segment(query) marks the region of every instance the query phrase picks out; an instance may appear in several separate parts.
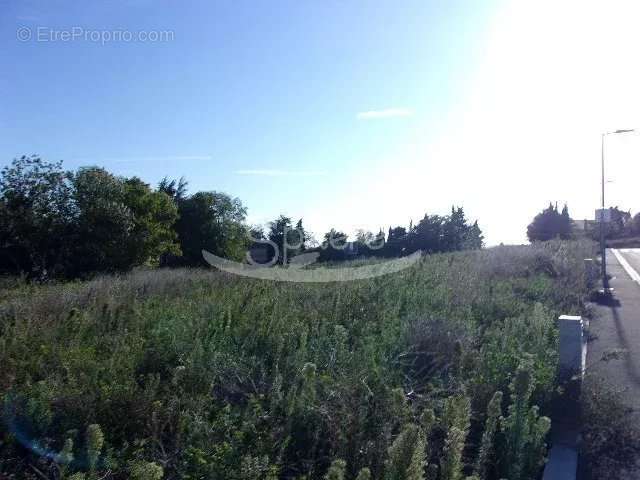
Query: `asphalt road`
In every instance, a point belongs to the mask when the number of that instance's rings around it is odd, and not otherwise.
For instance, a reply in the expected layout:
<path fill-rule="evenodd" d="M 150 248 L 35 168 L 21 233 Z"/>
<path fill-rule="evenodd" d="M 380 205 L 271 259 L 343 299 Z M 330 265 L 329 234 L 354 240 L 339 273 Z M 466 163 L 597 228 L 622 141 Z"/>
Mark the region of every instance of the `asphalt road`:
<path fill-rule="evenodd" d="M 640 422 L 640 285 L 636 280 L 640 279 L 640 249 L 622 249 L 615 252 L 610 249 L 607 252 L 607 269 L 610 276 L 610 286 L 614 289 L 612 302 L 606 305 L 594 305 L 594 318 L 590 321 L 589 332 L 591 339 L 588 346 L 587 363 L 587 372 L 600 378 L 621 393 L 621 398 L 634 412 L 636 419 Z M 626 262 L 631 268 L 629 272 L 622 266 Z M 622 256 L 621 261 L 617 255 Z"/>
<path fill-rule="evenodd" d="M 640 248 L 632 248 L 628 249 L 619 249 L 617 250 L 636 272 L 640 274 Z"/>
<path fill-rule="evenodd" d="M 607 249 L 607 268 L 610 279 L 610 286 L 614 289 L 610 300 L 605 303 L 594 304 L 592 317 L 589 326 L 589 337 L 585 383 L 595 387 L 599 390 L 610 389 L 619 392 L 622 401 L 629 410 L 623 421 L 640 426 L 640 249 Z M 617 478 L 632 479 L 640 479 L 640 458 L 630 459 L 628 468 Z M 583 478 L 584 473 L 580 473 L 578 478 Z"/>

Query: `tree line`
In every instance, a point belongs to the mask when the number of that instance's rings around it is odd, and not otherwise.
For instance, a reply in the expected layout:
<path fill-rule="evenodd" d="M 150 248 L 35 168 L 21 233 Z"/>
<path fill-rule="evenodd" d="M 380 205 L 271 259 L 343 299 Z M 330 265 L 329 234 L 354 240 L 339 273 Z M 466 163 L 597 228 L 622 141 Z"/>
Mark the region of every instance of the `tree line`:
<path fill-rule="evenodd" d="M 565 239 L 571 239 L 573 236 L 573 227 L 572 222 L 566 203 L 559 213 L 557 206 L 550 203 L 548 207 L 534 217 L 533 221 L 529 225 L 527 229 L 527 237 L 531 242 L 538 241 L 546 241 L 556 238 Z"/>
<path fill-rule="evenodd" d="M 625 211 L 617 206 L 609 208 L 608 221 L 601 224 L 600 222 L 587 223 L 585 230 L 590 234 L 593 239 L 598 239 L 600 235 L 600 228 L 604 228 L 604 235 L 605 239 L 617 239 L 634 238 L 640 236 L 640 213 L 636 213 L 633 217 L 630 211 Z"/>
<path fill-rule="evenodd" d="M 604 238 L 609 239 L 620 239 L 640 237 L 640 212 L 633 217 L 629 211 L 624 211 L 617 206 L 609 208 L 605 222 L 590 220 L 579 221 L 581 225 L 575 224 L 569 214 L 568 207 L 566 203 L 560 212 L 558 206 L 550 203 L 548 207 L 535 216 L 527 229 L 527 236 L 530 241 L 545 241 L 557 238 L 564 239 L 570 239 L 581 236 L 596 240 L 600 238 L 601 227 L 604 231 Z"/>
<path fill-rule="evenodd" d="M 282 215 L 264 227 L 247 225 L 246 208 L 239 199 L 222 192 L 204 191 L 188 194 L 186 180 L 164 179 L 154 188 L 137 177 L 118 176 L 100 167 L 82 167 L 75 171 L 64 170 L 62 162 L 48 162 L 37 156 L 21 156 L 0 172 L 0 273 L 25 275 L 37 278 L 78 278 L 97 272 L 119 272 L 141 265 L 164 266 L 197 266 L 205 264 L 200 251 L 205 249 L 216 255 L 239 261 L 245 260 L 247 251 L 261 245 L 278 245 L 282 254 L 278 261 L 282 263 L 303 252 L 318 251 L 320 261 L 337 261 L 357 256 L 397 257 L 420 250 L 429 253 L 483 248 L 483 234 L 477 222 L 469 223 L 461 207 L 452 207 L 450 215 L 426 215 L 415 225 L 393 227 L 375 234 L 360 229 L 351 243 L 344 232 L 331 228 L 319 243 L 304 227 L 302 218 L 294 224 L 291 218 Z"/>
<path fill-rule="evenodd" d="M 320 243 L 304 229 L 302 218 L 295 225 L 291 218 L 283 215 L 268 223 L 266 231 L 255 227 L 251 230 L 253 245 L 278 246 L 280 255 L 277 263 L 283 263 L 288 259 L 305 252 L 319 252 L 319 261 L 341 261 L 356 257 L 379 257 L 384 258 L 397 257 L 420 251 L 427 253 L 434 253 L 483 248 L 484 238 L 477 221 L 471 224 L 467 219 L 462 207 L 452 207 L 450 215 L 425 215 L 416 225 L 389 227 L 387 234 L 381 228 L 377 234 L 361 229 L 356 232 L 354 240 L 350 241 L 348 235 L 340 230 L 332 229 L 324 235 Z M 271 260 L 274 248 L 266 256 Z"/>

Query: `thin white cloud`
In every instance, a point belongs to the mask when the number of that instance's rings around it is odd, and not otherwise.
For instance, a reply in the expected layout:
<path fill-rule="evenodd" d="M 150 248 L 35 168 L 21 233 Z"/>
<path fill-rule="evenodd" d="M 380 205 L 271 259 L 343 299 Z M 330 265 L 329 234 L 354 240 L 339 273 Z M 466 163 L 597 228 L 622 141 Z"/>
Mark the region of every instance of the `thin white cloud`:
<path fill-rule="evenodd" d="M 79 162 L 99 163 L 106 162 L 120 164 L 130 164 L 156 162 L 170 162 L 193 161 L 210 161 L 214 158 L 210 155 L 170 155 L 168 156 L 145 156 L 123 157 L 95 158 L 75 158 L 74 161 Z"/>
<path fill-rule="evenodd" d="M 640 126 L 640 65 L 630 61 L 640 41 L 637 19 L 640 14 L 640 2 L 611 0 L 606 9 L 598 2 L 540 0 L 536 2 L 505 2 L 505 8 L 493 17 L 486 37 L 476 40 L 478 55 L 467 88 L 457 92 L 457 99 L 442 112 L 436 129 L 429 123 L 415 125 L 415 132 L 372 167 L 359 170 L 357 181 L 344 182 L 350 189 L 332 192 L 347 208 L 338 209 L 331 203 L 319 204 L 315 211 L 304 215 L 305 224 L 315 231 L 327 231 L 332 227 L 349 231 L 355 217 L 362 226 L 374 232 L 381 226 L 407 225 L 409 218 L 420 219 L 425 212 L 446 214 L 451 204 L 462 205 L 468 218 L 478 219 L 488 245 L 503 243 L 525 243 L 527 225 L 535 215 L 552 201 L 568 202 L 570 215 L 575 219 L 592 218 L 599 201 L 600 189 L 601 132 Z M 607 136 L 605 147 L 607 184 L 606 191 L 607 204 L 637 210 L 637 179 L 640 174 L 640 138 L 635 134 Z M 580 22 L 575 21 L 575 11 L 580 11 Z M 593 58 L 598 58 L 600 63 L 594 67 Z M 371 201 L 383 197 L 384 203 Z"/>
<path fill-rule="evenodd" d="M 214 159 L 211 155 L 178 155 L 176 156 L 153 156 L 137 157 L 127 158 L 113 159 L 115 160 L 125 162 L 148 161 L 206 161 Z"/>
<path fill-rule="evenodd" d="M 281 177 L 285 177 L 292 176 L 299 177 L 322 176 L 326 175 L 326 172 L 322 171 L 292 171 L 288 170 L 266 169 L 249 169 L 245 170 L 238 170 L 233 173 L 239 175 L 258 176 Z"/>
<path fill-rule="evenodd" d="M 210 155 L 195 155 L 191 156 L 183 156 L 163 157 L 169 160 L 211 160 L 214 158 Z"/>
<path fill-rule="evenodd" d="M 406 108 L 388 108 L 388 109 L 365 111 L 366 112 L 359 112 L 356 117 L 360 120 L 365 120 L 380 119 L 402 117 L 407 117 L 413 115 L 413 110 Z"/>

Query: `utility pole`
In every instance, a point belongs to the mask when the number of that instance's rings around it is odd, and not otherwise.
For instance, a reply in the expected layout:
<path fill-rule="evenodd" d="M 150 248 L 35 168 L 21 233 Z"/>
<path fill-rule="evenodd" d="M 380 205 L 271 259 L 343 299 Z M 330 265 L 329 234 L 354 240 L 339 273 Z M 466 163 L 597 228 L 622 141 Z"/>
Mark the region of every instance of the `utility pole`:
<path fill-rule="evenodd" d="M 601 138 L 601 209 L 599 217 L 600 231 L 601 266 L 602 279 L 604 292 L 605 295 L 609 293 L 609 285 L 606 270 L 606 256 L 605 233 L 604 226 L 605 228 L 605 177 L 604 144 L 605 136 L 613 134 L 617 134 L 635 132 L 635 129 L 621 129 L 613 131 L 602 133 Z"/>
<path fill-rule="evenodd" d="M 605 294 L 608 292 L 608 280 L 606 270 L 606 255 L 604 223 L 605 207 L 605 174 L 604 151 L 604 139 L 606 134 L 604 132 L 601 137 L 601 200 L 600 225 L 600 239 L 601 261 L 601 269 L 603 289 Z"/>

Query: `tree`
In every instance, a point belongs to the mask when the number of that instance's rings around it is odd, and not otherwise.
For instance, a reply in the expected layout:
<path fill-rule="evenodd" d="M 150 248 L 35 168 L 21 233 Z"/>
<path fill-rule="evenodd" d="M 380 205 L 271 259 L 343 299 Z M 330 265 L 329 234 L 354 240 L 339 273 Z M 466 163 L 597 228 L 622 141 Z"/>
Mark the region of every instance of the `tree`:
<path fill-rule="evenodd" d="M 450 216 L 444 218 L 442 226 L 442 243 L 441 247 L 443 251 L 456 251 L 470 249 L 480 249 L 483 245 L 483 235 L 476 221 L 471 225 L 468 224 L 463 208 L 459 207 L 452 207 Z"/>
<path fill-rule="evenodd" d="M 179 203 L 187 197 L 187 191 L 188 183 L 184 177 L 182 177 L 178 180 L 174 179 L 170 180 L 165 176 L 158 184 L 158 191 L 166 194 L 177 204 Z"/>
<path fill-rule="evenodd" d="M 291 218 L 284 215 L 280 215 L 279 217 L 272 221 L 268 223 L 268 227 L 267 238 L 278 246 L 279 249 L 283 249 L 285 242 L 285 238 L 287 234 L 292 228 L 292 222 Z"/>
<path fill-rule="evenodd" d="M 630 229 L 631 219 L 631 215 L 629 211 L 624 211 L 620 209 L 617 206 L 610 209 L 611 220 L 608 224 L 609 229 L 608 236 L 613 238 L 625 236 Z"/>
<path fill-rule="evenodd" d="M 374 234 L 370 231 L 360 229 L 356 231 L 356 241 L 359 254 L 366 257 L 371 256 L 382 255 L 384 252 L 384 248 L 386 244 L 384 234 L 381 229 L 378 234 Z"/>
<path fill-rule="evenodd" d="M 286 264 L 291 258 L 303 252 L 306 247 L 306 243 L 310 238 L 309 234 L 305 231 L 301 219 L 297 222 L 296 227 L 293 227 L 291 218 L 280 214 L 280 216 L 268 224 L 268 229 L 267 238 L 277 246 L 278 250 L 278 255 L 277 264 Z M 268 255 L 272 258 L 275 252 Z"/>
<path fill-rule="evenodd" d="M 347 242 L 348 238 L 346 234 L 333 228 L 329 232 L 325 233 L 323 242 L 322 242 L 319 260 L 322 261 L 339 261 L 347 259 L 345 250 L 347 246 Z"/>
<path fill-rule="evenodd" d="M 358 229 L 355 234 L 357 242 L 363 245 L 365 245 L 373 241 L 374 241 L 374 234 L 368 230 Z"/>
<path fill-rule="evenodd" d="M 174 226 L 178 218 L 178 208 L 166 193 L 159 191 L 152 191 L 149 185 L 143 182 L 138 177 L 134 177 L 124 181 L 124 203 L 133 216 L 133 228 L 130 233 L 129 256 L 129 264 L 134 265 L 140 265 L 146 263 L 157 265 L 162 254 L 169 253 L 176 255 L 180 253 Z"/>
<path fill-rule="evenodd" d="M 246 210 L 239 199 L 220 192 L 199 192 L 179 202 L 179 213 L 180 217 L 176 223 L 176 229 L 184 260 L 191 265 L 205 265 L 202 255 L 203 249 L 222 257 L 235 260 L 240 260 L 244 258 L 249 241 L 245 224 Z"/>
<path fill-rule="evenodd" d="M 633 221 L 630 212 L 621 210 L 618 206 L 607 209 L 609 210 L 609 221 L 604 224 L 605 239 L 617 239 L 633 235 Z M 601 223 L 599 221 L 596 229 L 592 232 L 594 240 L 599 240 Z"/>
<path fill-rule="evenodd" d="M 476 220 L 472 225 L 467 227 L 466 233 L 463 240 L 462 247 L 465 250 L 474 250 L 481 249 L 484 245 L 484 238 L 481 230 Z"/>
<path fill-rule="evenodd" d="M 450 216 L 446 217 L 442 226 L 442 240 L 443 244 L 442 247 L 444 251 L 457 251 L 462 249 L 467 233 L 467 224 L 464 212 L 462 208 L 456 208 L 452 206 Z"/>
<path fill-rule="evenodd" d="M 308 248 L 310 243 L 314 242 L 314 241 L 310 233 L 305 230 L 302 219 L 301 217 L 296 224 L 295 230 L 296 230 L 300 247 L 296 253 L 297 254 L 304 252 Z"/>
<path fill-rule="evenodd" d="M 266 239 L 264 229 L 261 225 L 252 225 L 250 226 L 249 227 L 249 233 L 251 237 L 254 241 Z"/>
<path fill-rule="evenodd" d="M 640 235 L 640 213 L 637 213 L 631 220 L 629 224 L 629 234 L 633 236 L 635 236 Z"/>
<path fill-rule="evenodd" d="M 389 228 L 387 243 L 383 251 L 386 256 L 395 257 L 415 252 L 419 250 L 428 253 L 432 253 L 482 248 L 484 243 L 482 232 L 477 222 L 469 224 L 461 207 L 452 207 L 451 214 L 447 216 L 425 214 L 415 227 L 411 221 L 408 231 L 403 227 Z"/>
<path fill-rule="evenodd" d="M 130 244 L 130 235 L 134 227 L 133 213 L 124 204 L 125 191 L 123 181 L 100 167 L 86 167 L 79 170 L 73 178 L 74 200 L 78 213 L 74 231 L 75 249 L 74 261 L 71 267 L 71 275 L 75 276 L 96 271 L 114 271 L 123 270 L 130 267 L 127 248 Z"/>
<path fill-rule="evenodd" d="M 561 213 L 558 212 L 557 205 L 550 204 L 549 207 L 534 217 L 534 219 L 527 229 L 527 236 L 531 242 L 538 241 L 547 241 L 555 238 L 568 239 L 572 238 L 572 226 L 567 205 L 564 206 Z"/>
<path fill-rule="evenodd" d="M 409 242 L 409 252 L 411 253 L 420 250 L 426 253 L 433 253 L 443 251 L 443 227 L 445 218 L 437 215 L 430 216 L 426 214 L 418 223 L 410 233 Z"/>
<path fill-rule="evenodd" d="M 177 236 L 173 228 L 178 216 L 177 207 L 165 193 L 152 191 L 148 185 L 135 177 L 127 179 L 117 177 L 103 169 L 94 167 L 80 169 L 74 178 L 74 198 L 78 213 L 75 232 L 76 255 L 72 268 L 75 275 L 97 271 L 115 271 L 126 270 L 136 265 L 148 264 L 157 265 L 162 254 L 167 252 L 178 254 Z"/>
<path fill-rule="evenodd" d="M 2 229 L 0 235 L 0 269 L 14 273 L 27 272 L 33 276 L 44 278 L 63 270 L 68 258 L 69 236 L 75 214 L 75 210 L 71 200 L 72 194 L 71 173 L 63 170 L 61 162 L 46 162 L 36 155 L 28 157 L 24 156 L 13 160 L 12 164 L 4 168 L 0 174 L 0 225 Z"/>
<path fill-rule="evenodd" d="M 397 257 L 401 256 L 408 246 L 408 237 L 407 230 L 403 227 L 398 226 L 394 228 L 389 228 L 386 245 L 385 244 L 384 252 L 385 256 L 392 257 Z"/>

